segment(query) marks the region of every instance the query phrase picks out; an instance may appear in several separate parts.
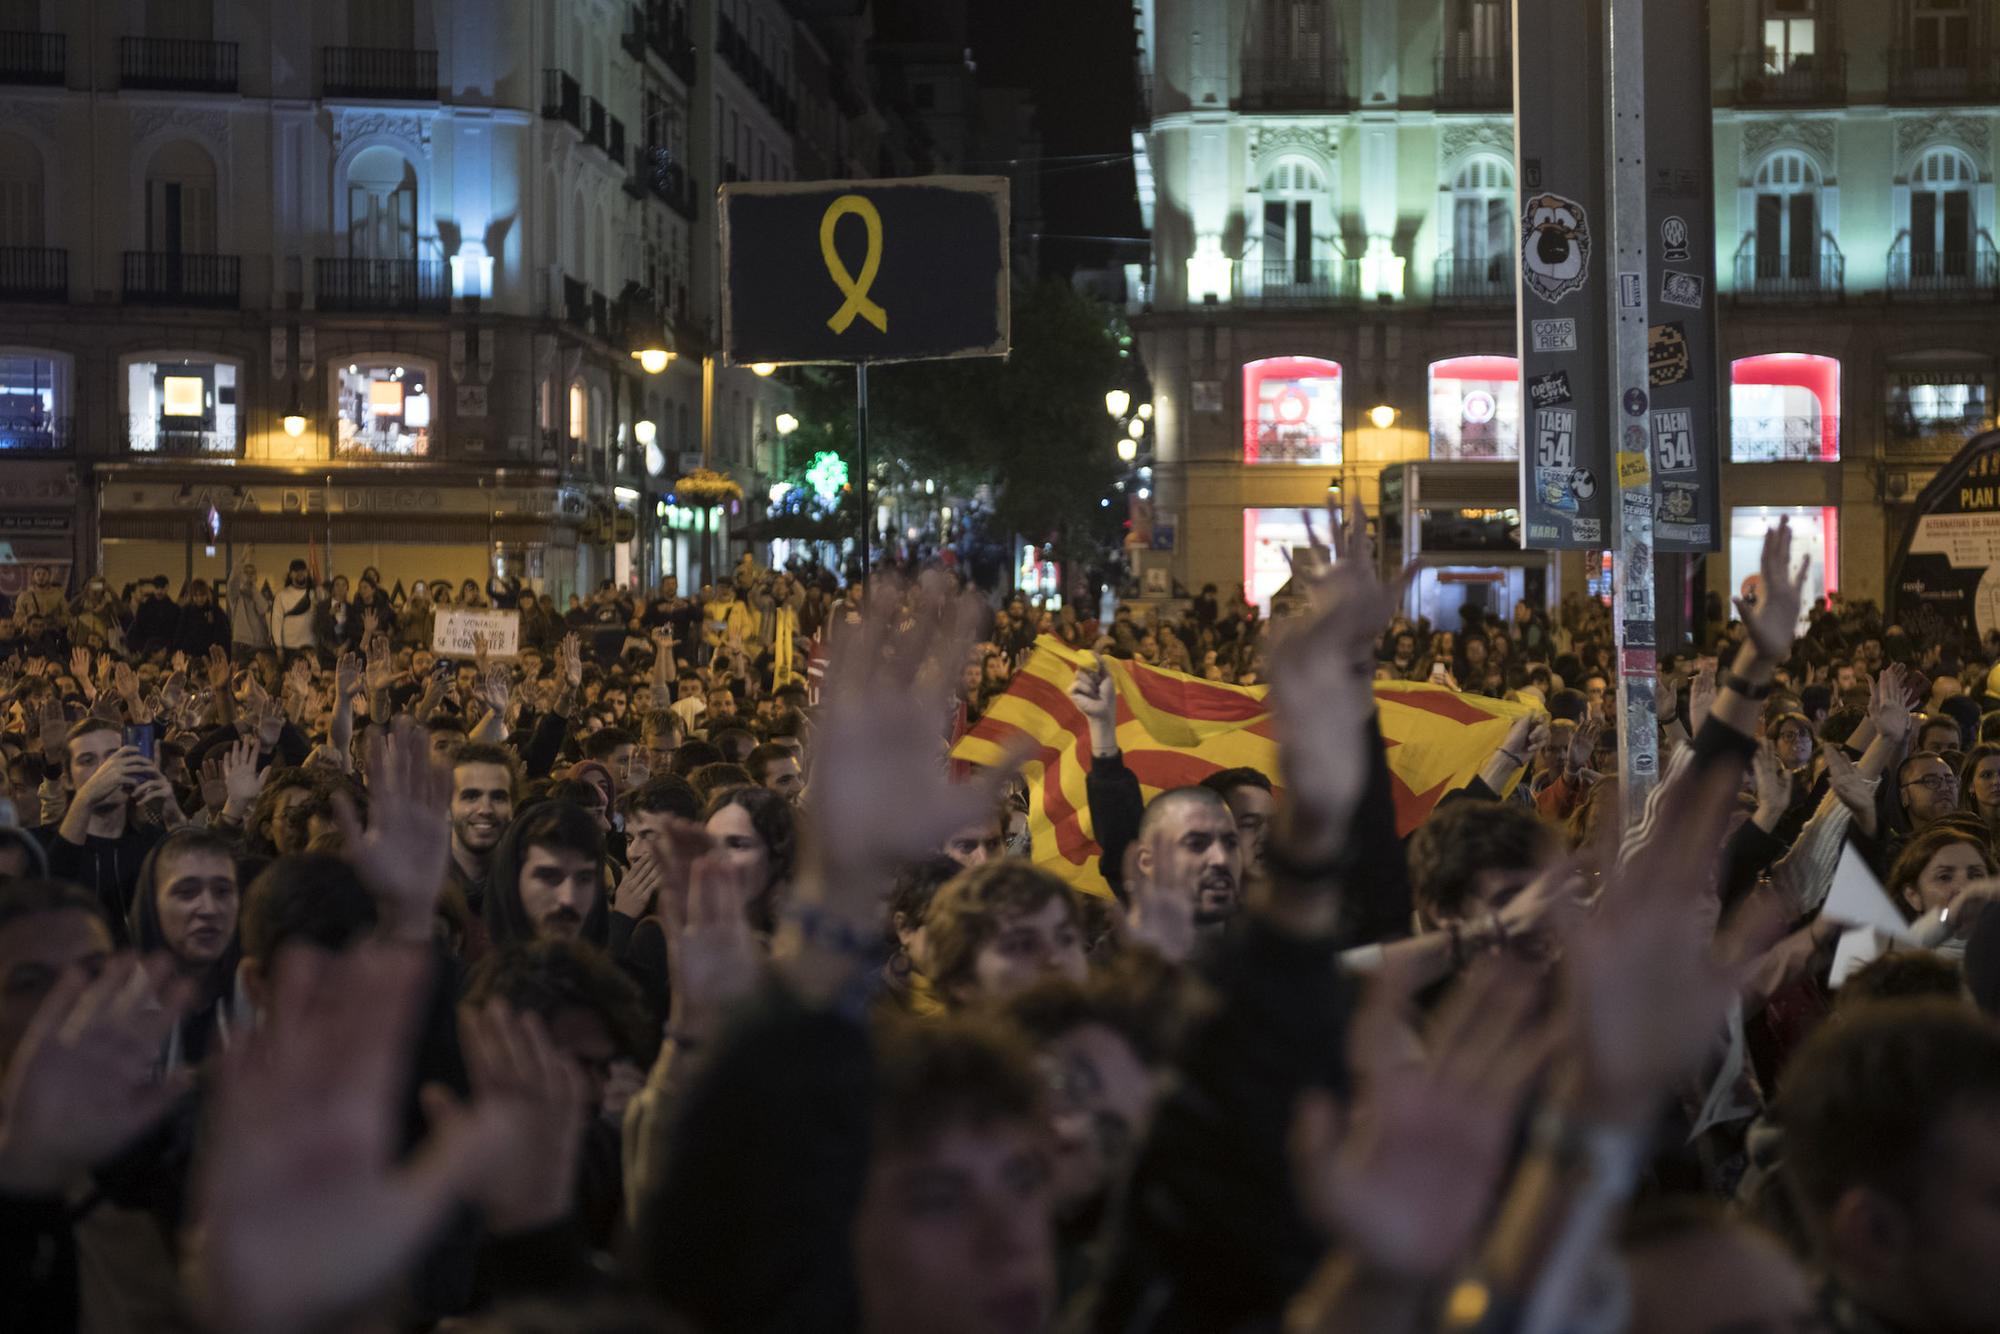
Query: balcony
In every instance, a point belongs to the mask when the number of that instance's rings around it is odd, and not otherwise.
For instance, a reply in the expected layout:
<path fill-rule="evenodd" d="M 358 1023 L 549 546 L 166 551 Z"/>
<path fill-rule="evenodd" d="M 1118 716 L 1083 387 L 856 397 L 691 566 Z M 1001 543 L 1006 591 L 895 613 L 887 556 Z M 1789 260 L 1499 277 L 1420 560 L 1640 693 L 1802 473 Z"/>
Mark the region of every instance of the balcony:
<path fill-rule="evenodd" d="M 544 86 L 541 113 L 545 119 L 559 120 L 581 130 L 583 126 L 583 99 L 578 81 L 561 70 L 544 68 Z"/>
<path fill-rule="evenodd" d="M 648 8 L 646 32 L 647 45 L 684 83 L 691 86 L 695 82 L 697 54 L 686 7 L 680 3 L 659 3 L 655 0 Z"/>
<path fill-rule="evenodd" d="M 607 110 L 596 97 L 584 97 L 582 130 L 584 142 L 588 145 L 601 149 L 605 149 L 607 142 Z"/>
<path fill-rule="evenodd" d="M 1846 56 L 1844 52 L 1827 52 L 1812 56 L 1795 56 L 1781 68 L 1773 66 L 1762 53 L 1743 53 L 1737 57 L 1737 84 L 1739 101 L 1744 105 L 1798 105 L 1839 104 L 1846 100 Z"/>
<path fill-rule="evenodd" d="M 67 451 L 72 445 L 73 418 L 68 417 L 52 417 L 38 411 L 20 416 L 0 416 L 0 455 L 12 451 Z"/>
<path fill-rule="evenodd" d="M 66 77 L 66 37 L 59 33 L 0 31 L 0 84 L 60 86 Z"/>
<path fill-rule="evenodd" d="M 1357 301 L 1359 291 L 1359 260 L 1339 259 L 1241 266 L 1242 286 L 1237 295 L 1244 303 L 1272 306 L 1321 305 Z"/>
<path fill-rule="evenodd" d="M 690 223 L 696 219 L 695 187 L 693 177 L 671 151 L 657 146 L 647 145 L 635 149 L 633 161 L 634 171 L 633 179 L 644 190 L 660 200 Z"/>
<path fill-rule="evenodd" d="M 1815 254 L 1770 255 L 1757 253 L 1754 236 L 1746 236 L 1735 257 L 1735 281 L 1732 296 L 1739 302 L 1815 303 L 1841 300 L 1844 294 L 1844 258 L 1829 234 L 1823 234 L 1821 249 Z"/>
<path fill-rule="evenodd" d="M 433 50 L 413 50 L 390 48 L 330 47 L 322 51 L 322 96 L 329 98 L 364 98 L 369 99 L 435 101 L 438 96 L 437 52 Z"/>
<path fill-rule="evenodd" d="M 737 77 L 787 130 L 796 130 L 796 101 L 774 73 L 765 64 L 754 48 L 726 16 L 719 20 L 717 52 Z"/>
<path fill-rule="evenodd" d="M 236 43 L 195 40 L 122 37 L 120 41 L 120 85 L 121 89 L 234 93 L 238 87 L 238 48 Z"/>
<path fill-rule="evenodd" d="M 234 456 L 239 452 L 235 413 L 233 409 L 228 417 L 209 421 L 199 418 L 176 418 L 126 414 L 121 421 L 128 449 L 133 453 L 180 457 Z"/>
<path fill-rule="evenodd" d="M 1510 307 L 1516 298 L 1511 254 L 1484 258 L 1458 258 L 1448 253 L 1436 260 L 1433 284 L 1433 304 L 1444 306 Z"/>
<path fill-rule="evenodd" d="M 449 308 L 450 288 L 448 264 L 442 260 L 394 259 L 333 259 L 315 260 L 315 289 L 317 309 L 327 312 L 445 313 Z"/>
<path fill-rule="evenodd" d="M 32 247 L 0 247 L 0 300 L 39 302 L 63 302 L 68 299 L 67 249 Z"/>
<path fill-rule="evenodd" d="M 1304 60 L 1249 58 L 1243 62 L 1240 108 L 1252 111 L 1343 111 L 1348 105 L 1345 77 L 1346 61 L 1335 58 Z"/>
<path fill-rule="evenodd" d="M 1511 110 L 1513 101 L 1513 64 L 1511 55 L 1485 56 L 1446 55 L 1439 58 L 1437 66 L 1436 105 L 1439 110 L 1458 111 L 1494 111 Z"/>
<path fill-rule="evenodd" d="M 122 256 L 123 298 L 127 304 L 216 308 L 234 308 L 240 304 L 240 257 L 235 255 L 127 252 Z"/>
<path fill-rule="evenodd" d="M 1909 49 L 1891 49 L 1888 54 L 1888 84 L 1890 101 L 1904 103 L 1990 101 L 2000 94 L 2000 77 L 1996 77 L 1996 59 L 1991 49 L 1974 47 L 1951 52 L 1920 52 Z"/>
<path fill-rule="evenodd" d="M 1902 233 L 1887 257 L 1887 290 L 1890 297 L 1932 300 L 1970 300 L 1991 298 L 2000 288 L 2000 259 L 1991 237 L 1982 231 L 1971 250 L 1960 252 L 1916 251 L 1911 247 L 1909 232 Z"/>

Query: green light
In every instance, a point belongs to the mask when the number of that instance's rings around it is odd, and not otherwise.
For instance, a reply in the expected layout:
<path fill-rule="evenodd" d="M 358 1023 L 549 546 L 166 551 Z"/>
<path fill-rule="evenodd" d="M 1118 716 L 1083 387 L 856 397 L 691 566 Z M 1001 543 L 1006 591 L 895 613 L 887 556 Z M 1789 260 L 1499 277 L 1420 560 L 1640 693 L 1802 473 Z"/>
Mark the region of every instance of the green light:
<path fill-rule="evenodd" d="M 834 452 L 820 452 L 815 455 L 805 475 L 808 483 L 823 501 L 830 500 L 849 483 L 849 470 L 843 459 Z"/>

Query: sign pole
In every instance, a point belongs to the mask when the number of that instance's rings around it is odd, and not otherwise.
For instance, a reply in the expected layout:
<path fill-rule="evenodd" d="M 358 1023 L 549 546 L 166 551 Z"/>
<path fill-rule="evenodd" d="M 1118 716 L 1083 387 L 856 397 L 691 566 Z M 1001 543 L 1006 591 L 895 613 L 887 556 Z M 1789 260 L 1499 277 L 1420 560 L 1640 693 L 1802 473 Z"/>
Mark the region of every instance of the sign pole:
<path fill-rule="evenodd" d="M 1611 369 L 1610 439 L 1615 443 L 1619 502 L 1614 516 L 1618 543 L 1614 556 L 1614 627 L 1618 656 L 1618 743 L 1623 823 L 1635 826 L 1658 779 L 1653 505 L 1651 467 L 1647 291 L 1648 257 L 1644 35 L 1644 0 L 1611 0 L 1608 42 L 1603 56 L 1610 92 L 1604 166 L 1611 199 L 1615 282 L 1609 295 L 1614 330 Z"/>
<path fill-rule="evenodd" d="M 868 361 L 863 359 L 856 362 L 856 430 L 857 462 L 860 479 L 860 536 L 861 580 L 864 593 L 868 588 L 871 566 L 871 533 L 873 518 L 869 502 L 870 494 L 868 452 Z"/>

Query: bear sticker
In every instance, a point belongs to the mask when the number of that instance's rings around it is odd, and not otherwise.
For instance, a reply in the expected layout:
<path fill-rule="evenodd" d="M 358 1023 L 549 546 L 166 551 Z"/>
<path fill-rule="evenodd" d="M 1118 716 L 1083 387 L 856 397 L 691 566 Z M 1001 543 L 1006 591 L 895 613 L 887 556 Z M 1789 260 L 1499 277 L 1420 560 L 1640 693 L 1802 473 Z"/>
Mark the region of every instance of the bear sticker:
<path fill-rule="evenodd" d="M 1580 290 L 1587 280 L 1591 246 L 1587 213 L 1579 203 L 1560 195 L 1545 193 L 1530 198 L 1524 206 L 1522 228 L 1522 258 L 1524 279 L 1529 289 L 1543 300 L 1553 304 Z"/>

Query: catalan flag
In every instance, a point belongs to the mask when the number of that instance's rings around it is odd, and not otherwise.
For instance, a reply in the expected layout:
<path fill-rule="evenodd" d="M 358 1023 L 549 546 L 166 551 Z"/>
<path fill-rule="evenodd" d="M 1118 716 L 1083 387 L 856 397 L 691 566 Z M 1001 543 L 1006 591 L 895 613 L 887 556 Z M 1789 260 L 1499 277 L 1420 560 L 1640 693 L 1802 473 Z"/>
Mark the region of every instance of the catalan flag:
<path fill-rule="evenodd" d="M 1083 891 L 1108 897 L 1110 890 L 1099 870 L 1085 787 L 1091 752 L 1087 722 L 1067 696 L 1079 671 L 1095 669 L 1095 657 L 1044 635 L 1002 696 L 953 748 L 952 758 L 976 764 L 999 763 L 1008 748 L 1025 738 L 1034 748 L 1024 770 L 1030 791 L 1029 823 L 1035 863 Z M 1254 767 L 1278 782 L 1277 749 L 1263 686 L 1239 688 L 1128 660 L 1105 658 L 1118 694 L 1118 739 L 1126 761 L 1148 799 L 1163 789 L 1196 784 L 1219 769 Z M 1375 689 L 1395 800 L 1399 836 L 1417 827 L 1445 793 L 1467 783 L 1529 706 L 1462 694 L 1429 684 L 1378 682 Z"/>

